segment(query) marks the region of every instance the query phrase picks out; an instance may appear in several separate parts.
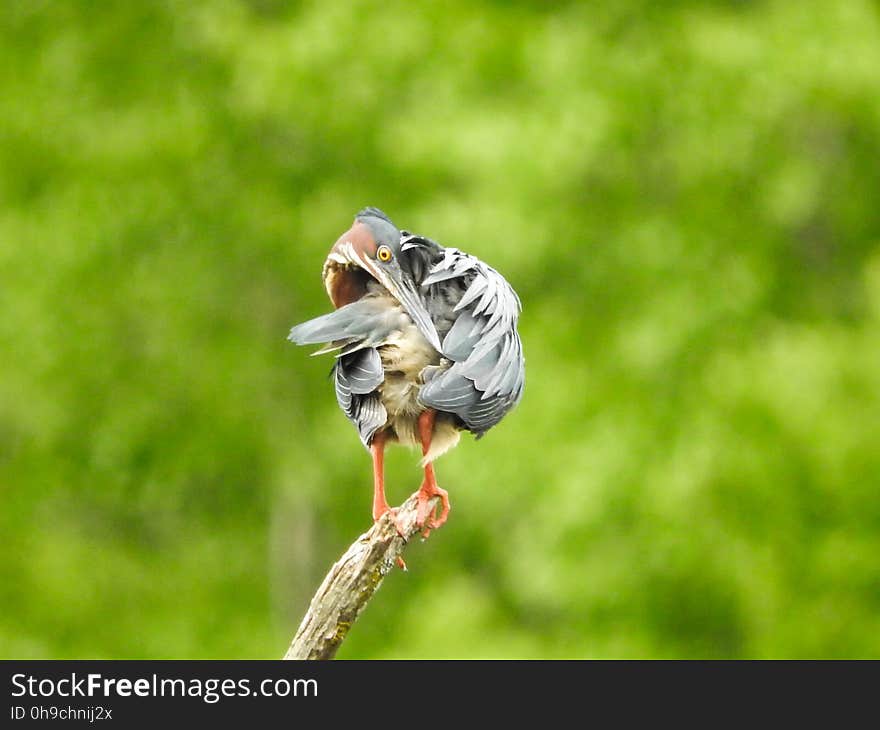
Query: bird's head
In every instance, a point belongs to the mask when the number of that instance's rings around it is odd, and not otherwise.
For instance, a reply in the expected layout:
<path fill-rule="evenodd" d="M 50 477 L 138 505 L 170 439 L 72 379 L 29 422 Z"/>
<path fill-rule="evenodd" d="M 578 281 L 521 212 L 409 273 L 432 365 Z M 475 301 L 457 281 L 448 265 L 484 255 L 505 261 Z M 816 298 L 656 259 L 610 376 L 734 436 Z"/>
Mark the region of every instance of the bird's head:
<path fill-rule="evenodd" d="M 370 280 L 374 280 L 387 290 L 391 296 L 399 302 L 436 349 L 440 350 L 439 338 L 433 323 L 418 294 L 418 287 L 401 256 L 401 232 L 381 210 L 369 206 L 358 213 L 351 228 L 340 236 L 331 249 L 324 264 L 323 277 L 326 289 L 333 305 L 337 308 L 358 300 L 366 294 Z"/>

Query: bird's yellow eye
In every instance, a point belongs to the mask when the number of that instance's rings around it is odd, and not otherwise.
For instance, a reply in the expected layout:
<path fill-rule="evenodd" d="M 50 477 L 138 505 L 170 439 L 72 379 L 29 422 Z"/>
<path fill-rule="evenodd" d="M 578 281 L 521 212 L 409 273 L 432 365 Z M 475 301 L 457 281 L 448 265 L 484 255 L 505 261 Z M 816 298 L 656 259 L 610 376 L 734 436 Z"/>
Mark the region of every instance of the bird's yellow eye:
<path fill-rule="evenodd" d="M 377 258 L 382 262 L 387 262 L 391 260 L 392 256 L 392 252 L 390 248 L 385 245 L 380 245 L 377 250 Z"/>

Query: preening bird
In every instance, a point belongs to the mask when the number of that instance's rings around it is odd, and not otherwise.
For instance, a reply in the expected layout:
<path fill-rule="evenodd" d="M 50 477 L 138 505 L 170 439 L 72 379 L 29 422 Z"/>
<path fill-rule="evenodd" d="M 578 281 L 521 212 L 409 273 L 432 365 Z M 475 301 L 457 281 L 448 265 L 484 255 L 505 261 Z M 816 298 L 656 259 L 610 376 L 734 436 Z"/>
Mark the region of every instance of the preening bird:
<path fill-rule="evenodd" d="M 496 424 L 521 400 L 524 384 L 524 358 L 517 326 L 521 303 L 513 288 L 498 272 L 472 255 L 397 228 L 383 212 L 370 206 L 357 213 L 353 225 L 334 243 L 323 266 L 323 281 L 335 311 L 293 327 L 288 338 L 299 345 L 324 344 L 315 354 L 335 353 L 332 373 L 338 405 L 357 428 L 362 442 L 372 455 L 374 478 L 373 520 L 378 520 L 388 511 L 397 520 L 385 497 L 383 460 L 386 443 L 395 442 L 422 447 L 424 476 L 418 495 L 417 525 L 434 530 L 446 521 L 450 507 L 447 491 L 437 485 L 432 461 L 457 444 L 463 429 L 480 437 Z M 439 515 L 429 508 L 434 496 L 440 498 Z"/>

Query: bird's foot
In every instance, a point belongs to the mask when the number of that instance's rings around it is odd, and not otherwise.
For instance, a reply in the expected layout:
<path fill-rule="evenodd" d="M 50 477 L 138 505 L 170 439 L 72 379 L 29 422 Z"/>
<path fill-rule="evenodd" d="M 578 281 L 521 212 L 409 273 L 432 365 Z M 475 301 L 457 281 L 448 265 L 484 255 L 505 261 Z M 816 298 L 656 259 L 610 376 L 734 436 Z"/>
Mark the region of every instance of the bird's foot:
<path fill-rule="evenodd" d="M 422 529 L 422 536 L 427 539 L 431 530 L 439 528 L 446 522 L 450 508 L 450 504 L 447 491 L 435 485 L 422 484 L 417 496 L 417 512 L 416 525 Z M 435 496 L 440 498 L 440 514 L 436 515 L 436 507 L 432 507 L 431 501 Z"/>
<path fill-rule="evenodd" d="M 389 507 L 386 503 L 384 507 L 374 511 L 373 516 L 374 522 L 377 523 L 387 514 L 390 520 L 395 527 L 397 532 L 400 537 L 406 540 L 406 535 L 398 516 L 398 509 Z"/>

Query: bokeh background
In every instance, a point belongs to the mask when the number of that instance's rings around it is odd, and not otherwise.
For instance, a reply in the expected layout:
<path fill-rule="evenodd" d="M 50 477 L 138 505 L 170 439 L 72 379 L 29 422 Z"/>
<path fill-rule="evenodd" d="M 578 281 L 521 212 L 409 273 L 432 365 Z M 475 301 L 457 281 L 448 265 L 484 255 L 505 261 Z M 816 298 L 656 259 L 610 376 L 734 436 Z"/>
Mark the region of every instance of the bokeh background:
<path fill-rule="evenodd" d="M 476 254 L 502 271 L 520 293 L 528 386 L 521 406 L 478 444 L 469 438 L 437 464 L 454 506 L 448 526 L 407 551 L 410 572 L 391 575 L 352 631 L 339 657 L 880 657 L 880 15 L 874 2 L 374 2 L 5 0 L 0 18 L 0 657 L 273 658 L 282 655 L 311 596 L 332 561 L 370 524 L 371 467 L 326 378 L 330 363 L 284 341 L 290 325 L 329 310 L 319 276 L 325 253 L 362 205 L 379 205 L 402 226 Z M 391 501 L 400 502 L 420 484 L 415 454 L 401 449 L 390 456 Z"/>

